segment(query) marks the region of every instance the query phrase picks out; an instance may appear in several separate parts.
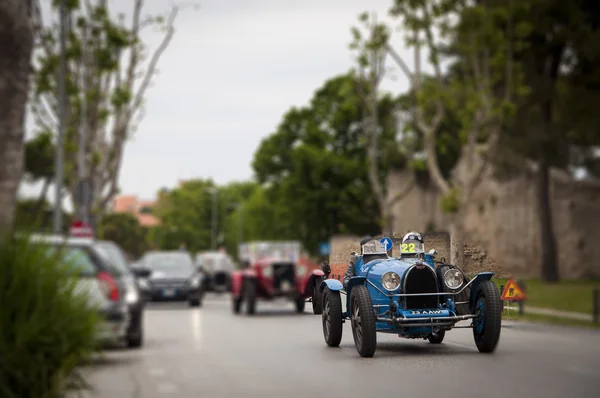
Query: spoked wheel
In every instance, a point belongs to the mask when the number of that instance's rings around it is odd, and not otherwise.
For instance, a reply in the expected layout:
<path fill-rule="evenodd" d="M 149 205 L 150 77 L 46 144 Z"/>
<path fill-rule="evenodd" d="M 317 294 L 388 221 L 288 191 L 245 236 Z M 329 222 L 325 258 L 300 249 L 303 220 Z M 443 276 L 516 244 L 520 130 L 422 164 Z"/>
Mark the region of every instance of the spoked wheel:
<path fill-rule="evenodd" d="M 434 334 L 431 334 L 428 338 L 429 342 L 433 344 L 440 344 L 443 342 L 445 335 L 445 330 L 441 330 Z"/>
<path fill-rule="evenodd" d="M 322 276 L 317 278 L 315 278 L 315 282 L 313 288 L 312 303 L 313 313 L 316 314 L 321 314 L 323 310 L 323 294 L 318 291 L 323 280 Z"/>
<path fill-rule="evenodd" d="M 376 350 L 376 319 L 371 299 L 367 287 L 363 285 L 359 285 L 352 288 L 350 295 L 351 321 L 352 328 L 355 345 L 358 352 L 362 357 L 372 357 Z"/>
<path fill-rule="evenodd" d="M 342 336 L 342 305 L 339 291 L 333 291 L 326 287 L 323 293 L 323 302 L 322 321 L 324 337 L 326 344 L 331 347 L 338 347 L 340 344 Z"/>
<path fill-rule="evenodd" d="M 478 317 L 474 319 L 473 326 L 473 334 L 476 345 L 479 351 L 483 353 L 492 353 L 495 349 L 499 340 L 501 329 L 501 321 L 502 311 L 501 302 L 498 290 L 492 281 L 487 280 L 480 283 L 477 289 L 477 299 L 475 307 L 475 312 Z"/>

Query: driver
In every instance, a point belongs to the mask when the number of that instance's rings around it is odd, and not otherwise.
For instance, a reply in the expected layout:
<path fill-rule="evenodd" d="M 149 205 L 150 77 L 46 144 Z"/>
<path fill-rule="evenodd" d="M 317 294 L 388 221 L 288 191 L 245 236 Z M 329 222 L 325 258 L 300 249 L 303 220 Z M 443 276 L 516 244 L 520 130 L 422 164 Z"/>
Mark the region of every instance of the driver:
<path fill-rule="evenodd" d="M 418 256 L 424 253 L 424 241 L 422 237 L 419 233 L 415 232 L 409 232 L 403 237 L 401 245 L 401 258 L 413 258 Z"/>
<path fill-rule="evenodd" d="M 346 289 L 349 280 L 356 275 L 356 264 L 359 255 L 357 253 L 353 252 L 351 256 L 350 262 L 344 276 L 343 283 L 344 289 Z M 370 236 L 365 236 L 360 240 L 361 252 L 361 256 L 363 253 L 363 245 L 374 239 Z"/>

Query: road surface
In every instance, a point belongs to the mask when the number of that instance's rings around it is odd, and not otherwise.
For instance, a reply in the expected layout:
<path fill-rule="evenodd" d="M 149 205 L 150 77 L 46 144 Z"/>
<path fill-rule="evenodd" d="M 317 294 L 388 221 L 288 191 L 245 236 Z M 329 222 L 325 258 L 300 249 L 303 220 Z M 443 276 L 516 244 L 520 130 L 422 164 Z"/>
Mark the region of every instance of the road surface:
<path fill-rule="evenodd" d="M 151 304 L 146 313 L 146 345 L 140 350 L 108 350 L 105 358 L 90 367 L 90 379 L 97 389 L 90 397 L 114 398 L 203 397 L 208 398 L 231 397 L 437 397 L 511 398 L 515 397 L 568 398 L 600 396 L 600 332 L 536 326 L 504 326 L 497 352 L 491 355 L 481 354 L 476 350 L 470 329 L 457 329 L 447 333 L 443 344 L 436 346 L 422 340 L 405 340 L 392 335 L 378 334 L 378 348 L 374 358 L 359 358 L 354 346 L 349 322 L 344 325 L 344 336 L 340 348 L 328 348 L 323 341 L 320 316 L 312 314 L 309 302 L 304 315 L 295 314 L 292 303 L 259 303 L 257 314 L 252 317 L 232 315 L 228 296 L 208 296 L 202 309 L 191 309 L 184 303 Z"/>

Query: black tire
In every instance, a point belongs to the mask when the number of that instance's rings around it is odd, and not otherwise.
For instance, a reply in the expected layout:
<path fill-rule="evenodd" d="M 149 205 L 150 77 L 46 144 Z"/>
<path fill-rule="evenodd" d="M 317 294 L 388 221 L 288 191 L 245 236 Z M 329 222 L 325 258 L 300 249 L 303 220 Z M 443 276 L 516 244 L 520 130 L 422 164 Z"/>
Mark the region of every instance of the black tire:
<path fill-rule="evenodd" d="M 192 307 L 200 307 L 202 303 L 200 299 L 198 298 L 193 298 L 188 301 L 189 306 Z"/>
<path fill-rule="evenodd" d="M 129 332 L 125 342 L 128 348 L 139 348 L 143 346 L 144 339 L 143 318 L 143 311 L 139 311 L 141 312 L 135 317 L 135 323 Z"/>
<path fill-rule="evenodd" d="M 495 351 L 498 343 L 501 331 L 501 325 L 502 309 L 500 295 L 496 286 L 492 281 L 487 280 L 480 283 L 477 289 L 475 308 L 476 314 L 483 313 L 483 317 L 473 320 L 473 334 L 476 345 L 479 351 L 483 353 L 491 353 Z"/>
<path fill-rule="evenodd" d="M 317 278 L 315 278 L 315 282 L 313 286 L 312 303 L 313 313 L 316 314 L 322 314 L 323 310 L 323 295 L 319 291 L 320 286 L 323 280 L 322 276 Z"/>
<path fill-rule="evenodd" d="M 329 347 L 337 347 L 341 344 L 343 326 L 342 321 L 342 306 L 341 297 L 339 291 L 333 291 L 326 287 L 323 293 L 323 301 L 322 322 L 324 338 L 326 343 Z"/>
<path fill-rule="evenodd" d="M 376 350 L 377 341 L 376 336 L 376 317 L 368 290 L 365 285 L 359 285 L 351 288 L 350 299 L 350 316 L 354 340 L 356 348 L 361 357 L 372 357 Z"/>
<path fill-rule="evenodd" d="M 243 298 L 239 297 L 232 296 L 232 309 L 234 314 L 239 314 L 241 310 L 242 299 Z"/>
<path fill-rule="evenodd" d="M 428 337 L 428 341 L 433 344 L 440 344 L 443 342 L 445 335 L 445 330 L 441 330 L 434 334 L 433 334 Z"/>
<path fill-rule="evenodd" d="M 246 313 L 247 315 L 251 315 L 255 314 L 256 306 L 256 284 L 254 280 L 247 279 L 244 284 L 244 297 Z"/>
<path fill-rule="evenodd" d="M 303 297 L 298 297 L 295 302 L 296 308 L 296 312 L 299 313 L 304 313 L 306 301 Z"/>

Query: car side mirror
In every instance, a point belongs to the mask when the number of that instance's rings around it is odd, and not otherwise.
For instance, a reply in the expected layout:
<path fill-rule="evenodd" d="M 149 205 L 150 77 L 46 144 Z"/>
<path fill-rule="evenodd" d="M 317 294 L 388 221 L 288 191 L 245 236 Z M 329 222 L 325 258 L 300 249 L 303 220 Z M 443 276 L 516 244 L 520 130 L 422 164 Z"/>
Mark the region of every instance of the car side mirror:
<path fill-rule="evenodd" d="M 132 269 L 132 270 L 135 276 L 139 278 L 148 278 L 152 273 L 152 271 L 150 269 L 142 267 L 136 267 Z"/>

